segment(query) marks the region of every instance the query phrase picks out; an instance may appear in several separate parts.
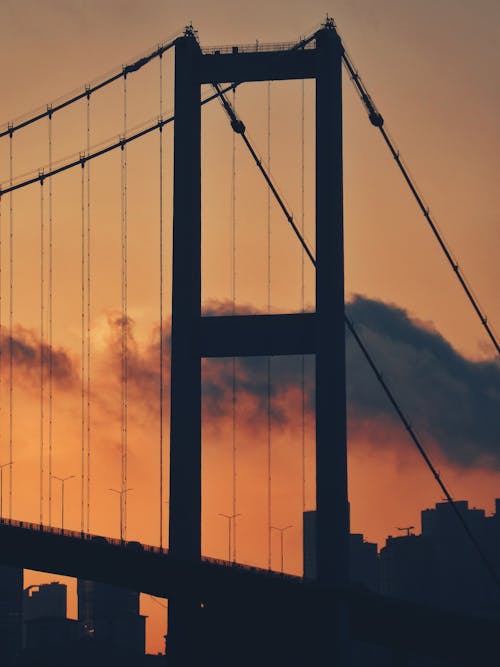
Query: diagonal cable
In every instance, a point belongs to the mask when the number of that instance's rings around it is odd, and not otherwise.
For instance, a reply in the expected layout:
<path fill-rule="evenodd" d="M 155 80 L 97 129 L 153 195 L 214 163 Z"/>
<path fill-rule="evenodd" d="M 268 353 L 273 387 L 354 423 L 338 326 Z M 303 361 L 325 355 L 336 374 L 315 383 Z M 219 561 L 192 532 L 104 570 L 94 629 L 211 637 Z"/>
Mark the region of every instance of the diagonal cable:
<path fill-rule="evenodd" d="M 371 124 L 379 130 L 395 161 L 408 187 L 439 245 L 446 259 L 456 276 L 459 283 L 494 347 L 496 351 L 500 356 L 500 343 L 474 293 L 470 284 L 456 259 L 453 255 L 429 209 L 410 174 L 394 141 L 384 126 L 384 118 L 375 105 L 349 55 L 343 46 L 342 59 L 345 67 L 368 114 Z"/>
<path fill-rule="evenodd" d="M 500 589 L 500 579 L 495 569 L 456 504 L 419 438 L 398 402 L 394 394 L 384 379 L 373 358 L 348 315 L 345 312 L 345 322 L 348 329 L 354 338 L 389 401 L 393 407 L 415 446 L 450 504 L 468 538 L 479 556 L 481 561 L 499 589 Z M 293 216 L 288 209 L 271 178 L 246 134 L 246 129 L 244 123 L 236 115 L 219 84 L 215 83 L 213 85 L 229 118 L 233 131 L 240 135 L 266 181 L 282 211 L 314 267 L 316 268 L 316 261 L 312 252 L 294 221 Z"/>

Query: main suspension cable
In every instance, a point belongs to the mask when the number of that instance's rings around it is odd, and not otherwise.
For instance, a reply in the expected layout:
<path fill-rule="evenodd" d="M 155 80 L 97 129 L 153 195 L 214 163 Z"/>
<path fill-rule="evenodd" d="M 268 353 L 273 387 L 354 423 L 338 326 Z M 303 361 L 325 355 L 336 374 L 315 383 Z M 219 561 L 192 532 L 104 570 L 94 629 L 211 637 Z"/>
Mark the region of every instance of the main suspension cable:
<path fill-rule="evenodd" d="M 10 135 L 59 111 L 79 101 L 104 88 L 122 78 L 126 78 L 127 75 L 138 71 L 156 57 L 160 57 L 174 46 L 180 33 L 178 30 L 174 38 L 163 44 L 156 46 L 154 50 L 134 61 L 122 67 L 121 70 L 105 78 L 101 81 L 93 85 L 85 85 L 83 90 L 67 98 L 60 102 L 48 104 L 45 110 L 17 123 L 9 123 L 6 129 L 0 130 L 0 139 Z"/>
<path fill-rule="evenodd" d="M 159 121 L 126 137 L 121 136 L 119 139 L 91 153 L 85 154 L 80 153 L 77 158 L 73 158 L 59 166 L 51 169 L 44 172 L 45 180 L 73 168 L 81 166 L 82 162 L 88 162 L 115 150 L 120 149 L 124 146 L 166 126 L 175 121 L 175 116 L 173 115 Z M 0 187 L 0 196 L 19 190 L 39 182 L 39 169 L 36 174 L 16 183 L 10 181 L 7 187 Z M 202 100 L 199 105 L 203 106 L 219 97 L 218 94 L 213 94 Z M 223 91 L 228 92 L 236 87 L 231 85 L 224 88 Z"/>
<path fill-rule="evenodd" d="M 57 167 L 44 171 L 45 180 L 58 174 L 79 166 L 84 162 L 86 163 L 115 150 L 120 149 L 124 146 L 166 126 L 175 121 L 175 116 L 172 115 L 168 117 L 142 129 L 126 137 L 122 137 L 106 146 L 91 153 L 84 154 L 80 153 L 77 158 L 71 159 Z M 0 196 L 6 195 L 34 184 L 39 184 L 39 169 L 36 174 L 16 183 L 9 181 L 8 187 L 0 187 Z M 208 96 L 200 101 L 200 106 L 203 106 L 220 97 L 218 92 Z M 232 84 L 220 89 L 225 93 L 234 90 L 239 84 Z"/>
<path fill-rule="evenodd" d="M 416 202 L 436 239 L 447 261 L 451 267 L 476 314 L 498 354 L 500 354 L 500 343 L 494 331 L 488 322 L 487 317 L 474 294 L 469 282 L 460 268 L 436 222 L 431 215 L 429 208 L 425 202 L 407 168 L 394 141 L 384 126 L 384 118 L 375 105 L 349 55 L 344 47 L 342 58 L 345 67 L 348 72 L 358 94 L 368 113 L 369 119 L 373 126 L 379 130 Z"/>
<path fill-rule="evenodd" d="M 499 589 L 500 587 L 500 579 L 495 569 L 469 526 L 434 465 L 415 431 L 403 411 L 389 386 L 383 377 L 371 355 L 361 338 L 349 316 L 345 312 L 344 316 L 347 328 L 354 338 L 389 401 L 393 407 L 415 446 L 444 494 L 459 522 L 488 572 Z M 276 187 L 273 183 L 246 134 L 246 129 L 244 124 L 237 116 L 221 90 L 219 95 L 230 121 L 234 132 L 240 134 L 271 190 L 290 225 L 314 267 L 316 268 L 316 260 L 311 250 L 295 224 L 293 216 L 288 210 Z M 216 90 L 219 84 L 213 84 Z"/>
<path fill-rule="evenodd" d="M 83 159 L 87 162 L 119 148 L 148 134 L 174 121 L 175 117 L 173 115 L 126 137 L 121 137 L 119 141 L 114 142 L 92 153 L 88 152 Z M 242 82 L 234 82 L 222 88 L 218 86 L 215 92 L 201 100 L 200 104 L 202 107 L 216 99 L 220 99 L 220 93 L 226 93 L 236 89 L 240 86 Z M 38 175 L 15 184 L 11 181 L 8 187 L 4 188 L 0 187 L 0 196 L 28 186 L 38 182 Z M 82 160 L 81 154 L 77 159 L 68 161 L 60 166 L 45 173 L 45 178 L 49 178 L 62 172 L 80 165 Z M 303 49 L 316 38 L 317 31 L 300 40 L 287 51 L 282 53 Z M 84 92 L 78 95 L 77 100 L 89 95 L 103 85 L 92 87 L 86 87 Z M 7 132 L 0 132 L 0 138 L 20 129 L 20 125 L 9 125 Z M 175 45 L 176 38 L 165 46 L 165 48 L 161 47 L 163 53 Z M 48 115 L 48 113 L 44 112 L 26 123 L 34 122 Z M 53 113 L 63 107 L 53 105 L 49 107 Z M 126 76 L 126 66 L 116 77 Z M 137 71 L 130 64 L 128 71 Z"/>

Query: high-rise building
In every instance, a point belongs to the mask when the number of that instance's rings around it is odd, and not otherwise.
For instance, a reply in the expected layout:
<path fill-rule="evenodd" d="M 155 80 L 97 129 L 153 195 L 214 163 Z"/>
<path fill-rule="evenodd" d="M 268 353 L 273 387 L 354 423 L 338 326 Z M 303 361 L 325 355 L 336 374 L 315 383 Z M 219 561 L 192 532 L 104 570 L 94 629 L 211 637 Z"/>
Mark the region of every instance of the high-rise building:
<path fill-rule="evenodd" d="M 76 639 L 78 634 L 78 625 L 75 620 L 67 618 L 67 585 L 57 582 L 52 582 L 48 584 L 32 585 L 25 589 L 23 602 L 24 624 L 24 639 L 23 644 L 25 651 L 25 656 L 30 654 L 64 645 Z"/>
<path fill-rule="evenodd" d="M 450 502 L 439 502 L 434 507 L 421 512 L 421 534 L 393 538 L 389 537 L 380 555 L 382 592 L 391 595 L 414 601 L 426 602 L 450 609 L 496 615 L 500 614 L 500 596 L 497 587 L 493 585 L 490 574 L 459 520 Z M 490 564 L 500 574 L 500 500 L 496 499 L 496 514 L 487 518 L 483 509 L 469 508 L 468 501 L 456 501 L 455 505 L 463 520 L 473 534 Z"/>
<path fill-rule="evenodd" d="M 107 584 L 83 580 L 78 580 L 78 617 L 85 635 L 107 643 L 118 653 L 139 655 L 143 655 L 145 651 L 145 616 L 141 616 L 139 610 L 139 593 L 118 588 Z"/>
<path fill-rule="evenodd" d="M 60 618 L 66 618 L 67 608 L 67 586 L 58 582 L 52 582 L 48 584 L 34 585 L 30 586 L 24 590 L 24 620 L 27 621 L 37 618 L 45 617 Z"/>
<path fill-rule="evenodd" d="M 15 664 L 15 661 L 22 648 L 22 619 L 23 597 L 23 572 L 22 568 L 17 568 L 4 566 L 0 566 L 0 643 L 2 659 L 1 666 L 9 667 Z"/>
<path fill-rule="evenodd" d="M 485 612 L 496 610 L 500 611 L 500 600 L 497 587 L 493 586 L 491 577 L 486 569 L 482 560 L 457 517 L 452 505 L 448 502 L 439 502 L 434 508 L 425 510 L 421 513 L 422 527 L 422 535 L 432 541 L 438 554 L 437 571 L 438 584 L 436 602 L 445 607 L 461 610 Z M 496 505 L 497 513 L 492 517 L 486 517 L 484 509 L 470 508 L 467 501 L 455 501 L 455 505 L 471 532 L 479 543 L 484 554 L 496 570 L 500 572 L 499 546 L 500 542 L 498 499 Z"/>
<path fill-rule="evenodd" d="M 383 594 L 423 603 L 433 603 L 435 596 L 437 555 L 433 543 L 427 538 L 421 535 L 407 535 L 387 538 L 385 546 L 380 551 L 380 592 Z"/>

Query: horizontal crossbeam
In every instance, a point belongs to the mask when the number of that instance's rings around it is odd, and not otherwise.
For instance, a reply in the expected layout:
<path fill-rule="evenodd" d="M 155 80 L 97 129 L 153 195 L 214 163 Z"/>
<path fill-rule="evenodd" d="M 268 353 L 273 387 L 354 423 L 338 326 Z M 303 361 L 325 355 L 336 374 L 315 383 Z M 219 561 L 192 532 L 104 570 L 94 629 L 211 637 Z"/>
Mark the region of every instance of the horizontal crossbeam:
<path fill-rule="evenodd" d="M 259 315 L 207 316 L 201 318 L 200 356 L 205 358 L 222 357 L 271 356 L 309 354 L 314 354 L 316 349 L 316 330 L 314 313 L 301 313 L 297 314 Z"/>
<path fill-rule="evenodd" d="M 307 49 L 306 50 L 246 53 L 215 53 L 201 56 L 200 81 L 204 83 L 247 82 L 256 81 L 305 79 L 317 77 L 317 58 L 315 49 Z"/>

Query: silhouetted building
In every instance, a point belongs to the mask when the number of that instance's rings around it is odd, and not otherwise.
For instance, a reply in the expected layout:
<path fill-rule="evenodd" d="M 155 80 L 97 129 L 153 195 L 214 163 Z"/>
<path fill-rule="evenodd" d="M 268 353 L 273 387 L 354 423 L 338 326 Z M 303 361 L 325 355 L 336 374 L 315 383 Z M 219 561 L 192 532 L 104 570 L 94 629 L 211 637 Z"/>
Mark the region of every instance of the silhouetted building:
<path fill-rule="evenodd" d="M 435 597 L 436 577 L 436 555 L 434 546 L 430 540 L 420 535 L 407 535 L 395 537 L 389 536 L 380 553 L 380 593 L 423 603 L 432 603 Z"/>
<path fill-rule="evenodd" d="M 139 656 L 145 653 L 145 616 L 141 616 L 139 612 L 139 593 L 122 589 L 106 584 L 83 580 L 78 580 L 78 615 L 84 635 L 106 643 L 117 651 Z"/>
<path fill-rule="evenodd" d="M 1 662 L 2 666 L 9 667 L 13 664 L 22 647 L 22 617 L 23 595 L 23 572 L 22 568 L 13 568 L 4 566 L 0 566 L 0 642 Z"/>
<path fill-rule="evenodd" d="M 500 614 L 500 598 L 497 587 L 493 583 L 490 575 L 450 503 L 441 501 L 433 508 L 422 511 L 421 516 L 422 529 L 421 534 L 394 538 L 390 536 L 380 554 L 381 566 L 381 592 L 414 601 L 429 603 L 458 611 L 477 612 L 495 615 Z M 455 504 L 463 519 L 481 546 L 483 553 L 500 575 L 500 500 L 496 499 L 496 514 L 487 518 L 483 509 L 469 508 L 468 501 L 456 501 Z"/>
<path fill-rule="evenodd" d="M 371 590 L 375 592 L 379 591 L 379 572 L 378 549 L 377 544 L 365 541 L 363 535 L 351 533 L 350 538 L 350 577 L 352 583 L 360 583 L 366 586 Z"/>
<path fill-rule="evenodd" d="M 379 569 L 377 544 L 366 542 L 362 534 L 350 534 L 350 579 L 351 583 L 363 584 L 373 591 L 378 591 L 379 585 Z M 316 579 L 316 511 L 305 511 L 303 515 L 303 546 L 304 568 L 304 577 L 308 579 Z"/>
<path fill-rule="evenodd" d="M 25 651 L 14 667 L 153 667 L 167 664 L 164 656 L 139 656 L 116 651 L 108 642 L 100 641 L 94 638 L 85 637 L 51 646 L 44 646 L 34 650 Z"/>
<path fill-rule="evenodd" d="M 50 617 L 46 616 L 32 619 L 25 622 L 24 647 L 27 651 L 38 651 L 41 649 L 56 647 L 78 639 L 80 633 L 79 622 L 73 619 L 58 617 Z"/>
<path fill-rule="evenodd" d="M 500 611 L 500 601 L 497 588 L 492 585 L 492 580 L 475 548 L 466 534 L 450 503 L 442 502 L 436 504 L 435 508 L 426 510 L 421 513 L 422 521 L 422 534 L 432 541 L 438 553 L 437 573 L 439 581 L 436 602 L 446 607 L 461 610 L 488 612 Z M 467 501 L 454 502 L 465 522 L 479 543 L 485 555 L 500 574 L 499 547 L 500 543 L 499 502 L 497 498 L 495 516 L 486 518 L 484 509 L 469 508 Z"/>
<path fill-rule="evenodd" d="M 30 586 L 24 590 L 24 620 L 28 621 L 32 619 L 44 617 L 66 618 L 67 610 L 67 586 L 58 582 L 52 582 L 48 584 L 34 585 Z"/>
<path fill-rule="evenodd" d="M 67 608 L 67 586 L 58 582 L 53 583 L 29 586 L 24 592 L 23 604 L 24 618 L 24 637 L 23 646 L 28 655 L 31 651 L 35 653 L 46 649 L 50 651 L 53 647 L 57 647 L 77 639 L 79 634 L 79 626 L 77 621 L 66 618 Z"/>

